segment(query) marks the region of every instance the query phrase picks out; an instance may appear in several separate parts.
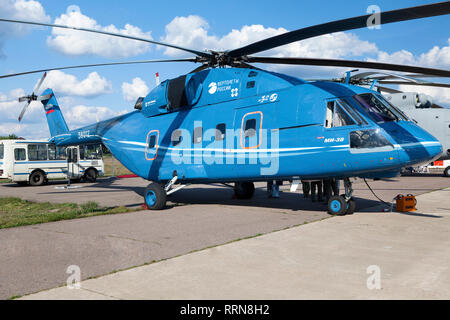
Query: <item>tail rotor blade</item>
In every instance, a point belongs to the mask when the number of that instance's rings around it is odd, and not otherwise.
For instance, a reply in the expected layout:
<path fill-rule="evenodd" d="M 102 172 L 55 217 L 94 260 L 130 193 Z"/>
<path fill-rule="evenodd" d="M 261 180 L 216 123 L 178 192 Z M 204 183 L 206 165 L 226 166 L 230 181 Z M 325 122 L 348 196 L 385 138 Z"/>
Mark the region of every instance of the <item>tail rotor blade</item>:
<path fill-rule="evenodd" d="M 20 123 L 26 111 L 30 104 L 30 102 L 27 102 L 22 110 L 21 114 L 20 114 L 18 119 L 19 121 Z"/>
<path fill-rule="evenodd" d="M 35 87 L 33 91 L 33 95 L 35 93 L 37 93 L 37 92 L 41 86 L 47 75 L 47 73 L 46 71 L 38 83 Z"/>

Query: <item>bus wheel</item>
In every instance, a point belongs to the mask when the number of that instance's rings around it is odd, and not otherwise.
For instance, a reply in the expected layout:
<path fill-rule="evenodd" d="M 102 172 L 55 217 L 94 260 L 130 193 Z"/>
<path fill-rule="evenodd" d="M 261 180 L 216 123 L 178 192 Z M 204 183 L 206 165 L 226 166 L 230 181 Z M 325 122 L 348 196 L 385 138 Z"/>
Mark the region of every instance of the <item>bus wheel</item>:
<path fill-rule="evenodd" d="M 30 177 L 30 185 L 33 186 L 40 186 L 44 184 L 45 180 L 45 176 L 43 172 L 41 171 L 36 171 L 32 173 Z"/>
<path fill-rule="evenodd" d="M 167 197 L 166 192 L 163 187 L 160 184 L 156 183 L 153 183 L 149 184 L 145 191 L 145 192 L 144 196 L 145 204 L 149 210 L 161 210 L 165 207 L 166 203 L 166 199 Z"/>
<path fill-rule="evenodd" d="M 253 196 L 255 189 L 254 183 L 252 182 L 236 182 L 234 187 L 235 197 L 238 199 L 251 199 Z"/>
<path fill-rule="evenodd" d="M 450 177 L 450 166 L 448 166 L 444 171 L 444 175 L 447 177 Z"/>
<path fill-rule="evenodd" d="M 85 181 L 92 183 L 96 182 L 97 178 L 97 173 L 95 169 L 89 168 L 85 173 L 84 177 Z"/>

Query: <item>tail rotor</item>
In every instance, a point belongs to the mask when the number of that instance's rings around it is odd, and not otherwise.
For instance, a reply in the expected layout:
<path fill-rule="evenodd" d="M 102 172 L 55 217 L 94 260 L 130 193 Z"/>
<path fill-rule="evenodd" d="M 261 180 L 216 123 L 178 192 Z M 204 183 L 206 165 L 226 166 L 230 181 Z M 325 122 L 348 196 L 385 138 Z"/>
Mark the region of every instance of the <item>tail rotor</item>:
<path fill-rule="evenodd" d="M 31 95 L 25 96 L 19 98 L 19 102 L 26 102 L 26 103 L 19 116 L 18 121 L 21 122 L 25 113 L 29 106 L 32 101 L 38 101 L 47 100 L 51 98 L 52 94 L 47 95 L 43 96 L 37 96 L 36 94 L 39 90 L 47 75 L 46 71 L 43 76 L 40 80 L 35 86 Z"/>

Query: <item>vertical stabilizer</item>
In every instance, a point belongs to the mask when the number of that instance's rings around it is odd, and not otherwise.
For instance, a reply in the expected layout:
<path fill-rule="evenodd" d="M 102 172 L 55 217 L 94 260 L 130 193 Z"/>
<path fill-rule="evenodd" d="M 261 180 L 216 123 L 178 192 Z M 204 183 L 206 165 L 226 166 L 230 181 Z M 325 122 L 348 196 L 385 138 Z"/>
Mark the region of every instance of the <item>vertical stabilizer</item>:
<path fill-rule="evenodd" d="M 56 98 L 52 90 L 47 88 L 42 94 L 42 96 L 46 96 L 47 99 L 41 101 L 44 107 L 44 110 L 46 114 L 48 125 L 50 131 L 51 137 L 53 137 L 68 132 L 69 130 L 61 111 Z"/>

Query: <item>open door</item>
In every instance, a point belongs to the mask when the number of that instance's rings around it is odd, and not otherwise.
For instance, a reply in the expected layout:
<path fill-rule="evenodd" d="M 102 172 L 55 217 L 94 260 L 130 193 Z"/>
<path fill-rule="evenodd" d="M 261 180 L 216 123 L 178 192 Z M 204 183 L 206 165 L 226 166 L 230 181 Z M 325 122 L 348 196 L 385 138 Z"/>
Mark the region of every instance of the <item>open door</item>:
<path fill-rule="evenodd" d="M 78 148 L 76 147 L 69 147 L 66 149 L 67 155 L 67 164 L 68 168 L 67 169 L 67 173 L 68 179 L 77 179 L 81 177 L 80 168 L 79 170 L 79 165 Z"/>

